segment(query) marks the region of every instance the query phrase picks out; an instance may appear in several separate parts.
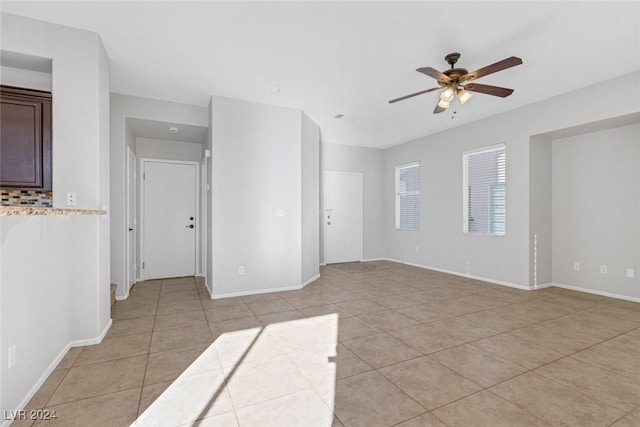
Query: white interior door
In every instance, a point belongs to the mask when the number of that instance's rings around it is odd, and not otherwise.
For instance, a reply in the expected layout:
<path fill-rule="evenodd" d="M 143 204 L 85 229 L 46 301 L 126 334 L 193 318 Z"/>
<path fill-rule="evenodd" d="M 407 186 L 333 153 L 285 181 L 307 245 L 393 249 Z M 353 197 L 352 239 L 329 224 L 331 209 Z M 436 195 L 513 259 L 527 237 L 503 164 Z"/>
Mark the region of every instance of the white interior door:
<path fill-rule="evenodd" d="M 332 172 L 324 172 L 324 215 L 323 219 L 324 239 L 324 253 L 325 263 L 334 263 L 358 261 L 362 260 L 362 175 L 358 173 Z"/>
<path fill-rule="evenodd" d="M 137 200 L 136 189 L 136 155 L 128 148 L 127 167 L 127 244 L 126 242 L 127 254 L 127 292 L 135 282 L 137 274 L 136 261 L 136 251 L 137 232 L 136 209 Z"/>
<path fill-rule="evenodd" d="M 188 276 L 194 276 L 196 265 L 196 253 L 197 169 L 196 163 L 185 163 L 154 161 L 144 161 L 143 190 L 144 194 L 143 207 L 144 222 L 143 241 L 143 274 L 145 279 Z"/>

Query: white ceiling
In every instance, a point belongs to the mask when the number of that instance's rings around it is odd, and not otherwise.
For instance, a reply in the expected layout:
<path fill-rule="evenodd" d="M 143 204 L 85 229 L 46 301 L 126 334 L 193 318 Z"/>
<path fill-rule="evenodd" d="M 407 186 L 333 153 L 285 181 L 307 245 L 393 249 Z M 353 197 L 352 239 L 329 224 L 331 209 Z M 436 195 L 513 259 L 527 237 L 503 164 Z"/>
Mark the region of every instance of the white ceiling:
<path fill-rule="evenodd" d="M 640 1 L 619 2 L 349 2 L 142 2 L 2 2 L 2 11 L 99 32 L 111 60 L 111 88 L 113 92 L 206 106 L 211 94 L 302 109 L 320 125 L 324 142 L 379 147 L 391 146 L 606 80 L 640 69 Z M 523 58 L 524 64 L 478 80 L 482 83 L 514 88 L 514 95 L 504 99 L 478 94 L 453 117 L 450 112 L 432 115 L 438 92 L 419 96 L 393 105 L 387 100 L 434 86 L 436 81 L 415 71 L 418 67 L 431 66 L 442 71 L 448 67 L 443 58 L 449 52 L 462 52 L 458 66 L 473 70 L 513 55 Z M 340 120 L 332 118 L 340 112 L 346 116 Z M 280 88 L 280 93 L 273 93 L 272 87 Z"/>
<path fill-rule="evenodd" d="M 204 144 L 208 132 L 206 127 L 184 124 L 163 122 L 143 119 L 127 118 L 126 124 L 134 136 L 139 137 L 149 138 L 174 141 L 195 143 Z M 173 133 L 169 130 L 172 127 L 177 128 L 177 132 Z"/>

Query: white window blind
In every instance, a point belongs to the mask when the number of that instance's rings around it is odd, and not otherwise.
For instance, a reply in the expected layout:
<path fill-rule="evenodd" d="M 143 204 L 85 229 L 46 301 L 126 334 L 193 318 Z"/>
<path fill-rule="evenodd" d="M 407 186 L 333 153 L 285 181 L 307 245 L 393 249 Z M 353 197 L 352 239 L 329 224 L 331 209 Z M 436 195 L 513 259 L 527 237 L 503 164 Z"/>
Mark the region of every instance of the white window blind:
<path fill-rule="evenodd" d="M 396 181 L 396 229 L 407 230 L 419 230 L 420 224 L 420 166 L 418 161 L 414 163 L 396 166 L 395 171 Z"/>
<path fill-rule="evenodd" d="M 463 153 L 464 195 L 464 233 L 494 236 L 504 236 L 506 232 L 505 222 L 506 218 L 506 156 L 505 143 Z"/>

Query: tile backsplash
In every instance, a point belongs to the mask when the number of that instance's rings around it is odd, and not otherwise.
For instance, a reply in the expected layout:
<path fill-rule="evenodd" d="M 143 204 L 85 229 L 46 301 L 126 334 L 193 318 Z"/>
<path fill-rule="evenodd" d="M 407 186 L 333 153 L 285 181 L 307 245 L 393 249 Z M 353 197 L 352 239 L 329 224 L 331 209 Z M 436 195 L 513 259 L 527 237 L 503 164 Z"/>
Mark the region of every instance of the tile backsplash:
<path fill-rule="evenodd" d="M 52 206 L 52 191 L 48 190 L 31 190 L 9 189 L 4 188 L 0 189 L 1 197 L 1 201 L 0 205 L 5 206 L 27 206 L 50 207 Z"/>

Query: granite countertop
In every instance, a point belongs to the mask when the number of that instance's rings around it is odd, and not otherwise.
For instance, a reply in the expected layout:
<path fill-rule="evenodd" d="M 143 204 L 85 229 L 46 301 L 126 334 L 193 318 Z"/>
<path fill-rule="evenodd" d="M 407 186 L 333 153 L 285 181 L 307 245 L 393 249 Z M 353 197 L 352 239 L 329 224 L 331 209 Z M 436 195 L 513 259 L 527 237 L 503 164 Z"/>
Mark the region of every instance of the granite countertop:
<path fill-rule="evenodd" d="M 51 215 L 49 216 L 58 215 L 104 215 L 108 213 L 103 210 L 80 209 L 64 208 L 41 207 L 31 206 L 0 206 L 0 216 L 42 216 Z"/>

